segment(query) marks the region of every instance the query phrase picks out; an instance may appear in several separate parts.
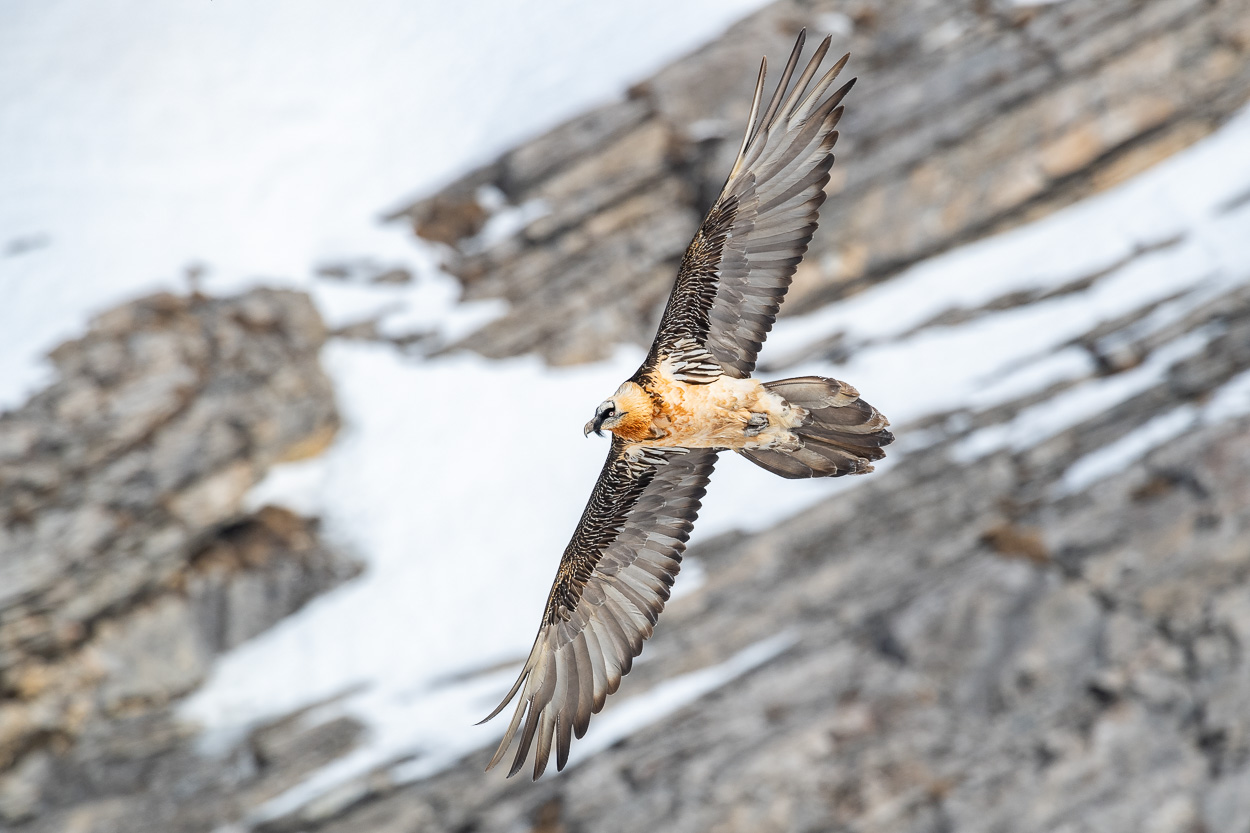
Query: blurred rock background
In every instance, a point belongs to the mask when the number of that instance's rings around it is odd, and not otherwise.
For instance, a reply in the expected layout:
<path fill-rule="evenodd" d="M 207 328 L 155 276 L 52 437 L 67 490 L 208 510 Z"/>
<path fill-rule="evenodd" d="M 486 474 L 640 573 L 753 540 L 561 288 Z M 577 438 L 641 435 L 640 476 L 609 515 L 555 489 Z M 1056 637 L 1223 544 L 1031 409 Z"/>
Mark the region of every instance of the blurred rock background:
<path fill-rule="evenodd" d="M 1064 487 L 1072 466 L 1181 408 L 1201 409 L 1250 365 L 1250 261 L 1237 281 L 1159 324 L 1154 303 L 1093 327 L 1073 341 L 1107 380 L 1159 360 L 1165 372 L 1124 399 L 1036 442 L 961 458 L 957 447 L 977 430 L 1056 403 L 1071 385 L 1063 381 L 987 409 L 901 426 L 937 439 L 910 447 L 896 466 L 768 531 L 727 534 L 695 548 L 707 581 L 671 605 L 621 696 L 640 693 L 783 631 L 794 645 L 752 673 L 538 785 L 481 774 L 482 752 L 415 784 L 375 771 L 275 816 L 257 808 L 356 746 L 365 728 L 346 716 L 319 722 L 303 710 L 258 727 L 225 753 L 205 754 L 173 706 L 203 681 L 216 655 L 261 632 L 358 571 L 350 555 L 322 541 L 317 521 L 276 506 L 250 511 L 244 497 L 273 464 L 319 455 L 340 425 L 333 389 L 317 358 L 328 331 L 303 293 L 260 289 L 232 298 L 156 295 L 117 307 L 53 353 L 58 381 L 0 421 L 0 828 L 22 833 L 65 831 L 610 831 L 1148 831 L 1152 833 L 1245 833 L 1250 822 L 1250 420 L 1193 421 L 1141 460 L 1088 488 Z M 331 337 L 373 339 L 416 352 L 468 349 L 494 359 L 537 353 L 556 366 L 606 358 L 619 343 L 648 343 L 680 255 L 733 159 L 760 53 L 783 61 L 797 28 L 831 34 L 860 80 L 849 102 L 821 228 L 795 281 L 785 315 L 810 312 L 893 278 L 912 263 L 1047 214 L 1132 177 L 1214 131 L 1250 98 L 1250 3 L 1239 0 L 1071 0 L 1051 4 L 786 1 L 772 4 L 609 104 L 580 116 L 392 215 L 435 244 L 468 299 L 505 299 L 506 314 L 452 344 L 385 338 L 364 326 Z M 809 358 L 844 360 L 860 348 L 831 331 L 798 354 L 766 355 L 769 375 Z M 950 324 L 1051 298 L 1023 292 L 945 316 Z M 1146 249 L 1100 273 L 1078 276 L 1060 292 L 1080 292 L 1152 255 Z M 1175 355 L 1159 349 L 1199 333 L 1203 348 Z"/>
<path fill-rule="evenodd" d="M 894 275 L 903 267 L 969 240 L 1035 218 L 1130 177 L 1214 130 L 1250 96 L 1250 24 L 1245 3 L 1170 0 L 1022 5 L 990 1 L 952 2 L 777 2 L 715 42 L 631 89 L 626 99 L 585 114 L 405 210 L 418 235 L 450 245 L 447 267 L 464 285 L 467 298 L 506 298 L 510 313 L 462 343 L 493 358 L 534 351 L 559 364 L 605 358 L 618 340 L 649 344 L 657 311 L 667 297 L 675 266 L 733 163 L 751 102 L 740 90 L 753 88 L 761 52 L 773 56 L 773 73 L 779 72 L 798 28 L 835 35 L 832 51 L 853 53 L 850 72 L 860 77 L 836 152 L 855 164 L 835 165 L 821 225 L 786 300 L 785 315 L 806 312 Z M 497 244 L 480 238 L 489 214 L 479 195 L 484 185 L 518 208 L 540 203 L 548 213 Z"/>

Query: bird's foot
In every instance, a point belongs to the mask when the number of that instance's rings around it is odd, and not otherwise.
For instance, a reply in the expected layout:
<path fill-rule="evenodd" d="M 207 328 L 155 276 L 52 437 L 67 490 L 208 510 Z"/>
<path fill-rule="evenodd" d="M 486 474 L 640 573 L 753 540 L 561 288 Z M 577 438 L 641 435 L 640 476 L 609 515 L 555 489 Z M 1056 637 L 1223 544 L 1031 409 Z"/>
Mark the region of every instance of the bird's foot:
<path fill-rule="evenodd" d="M 762 433 L 769 425 L 769 418 L 766 414 L 760 413 L 756 413 L 751 415 L 744 428 L 744 435 L 747 437 L 755 437 Z"/>

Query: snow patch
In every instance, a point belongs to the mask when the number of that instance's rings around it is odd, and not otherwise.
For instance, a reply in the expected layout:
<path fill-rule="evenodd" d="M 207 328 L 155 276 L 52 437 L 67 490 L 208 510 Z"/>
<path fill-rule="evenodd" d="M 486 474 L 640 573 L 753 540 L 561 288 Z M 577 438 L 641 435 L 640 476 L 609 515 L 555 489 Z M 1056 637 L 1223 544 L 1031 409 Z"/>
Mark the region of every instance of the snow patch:
<path fill-rule="evenodd" d="M 1204 417 L 1211 423 L 1229 421 L 1250 414 L 1250 371 L 1246 371 L 1234 377 L 1218 389 L 1204 408 Z"/>
<path fill-rule="evenodd" d="M 1199 410 L 1190 405 L 1184 405 L 1155 417 L 1117 440 L 1081 458 L 1065 471 L 1055 490 L 1057 494 L 1064 495 L 1076 493 L 1099 481 L 1127 469 L 1129 465 L 1143 457 L 1147 452 L 1180 435 L 1194 426 L 1199 418 Z"/>
<path fill-rule="evenodd" d="M 1201 407 L 1187 404 L 1155 417 L 1112 443 L 1086 455 L 1071 465 L 1064 473 L 1055 490 L 1058 495 L 1075 494 L 1100 481 L 1126 470 L 1148 453 L 1186 432 L 1201 425 L 1212 425 L 1242 417 L 1250 413 L 1250 370 L 1236 376 L 1218 388 L 1207 403 Z"/>
<path fill-rule="evenodd" d="M 981 429 L 960 441 L 952 450 L 952 457 L 963 463 L 972 462 L 996 451 L 1006 448 L 1016 452 L 1029 448 L 1127 400 L 1157 384 L 1174 364 L 1200 352 L 1215 334 L 1211 327 L 1192 332 L 1155 350 L 1145 362 L 1131 370 L 1089 381 L 1020 411 L 1008 422 Z"/>

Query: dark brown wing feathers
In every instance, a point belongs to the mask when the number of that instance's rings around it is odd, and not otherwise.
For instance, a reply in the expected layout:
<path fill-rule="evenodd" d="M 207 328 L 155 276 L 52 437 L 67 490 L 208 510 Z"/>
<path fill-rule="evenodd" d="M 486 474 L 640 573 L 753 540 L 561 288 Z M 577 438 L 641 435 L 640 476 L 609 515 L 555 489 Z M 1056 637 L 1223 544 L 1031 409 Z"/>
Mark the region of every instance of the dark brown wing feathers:
<path fill-rule="evenodd" d="M 739 154 L 724 188 L 686 251 L 653 347 L 636 378 L 651 374 L 664 358 L 690 350 L 692 344 L 707 352 L 724 374 L 744 378 L 751 373 L 764 338 L 774 322 L 786 290 L 816 228 L 818 209 L 824 200 L 842 109 L 839 105 L 855 80 L 822 99 L 850 56 L 842 57 L 808 90 L 831 44 L 828 37 L 820 44 L 795 83 L 790 86 L 806 37 L 801 33 L 771 100 L 758 120 L 766 63 L 762 65 L 749 122 Z"/>
<path fill-rule="evenodd" d="M 664 357 L 676 352 L 679 341 L 692 341 L 701 346 L 705 344 L 711 327 L 711 314 L 714 310 L 719 281 L 719 273 L 728 265 L 723 263 L 728 236 L 735 223 L 738 209 L 737 196 L 722 196 L 710 211 L 684 254 L 674 288 L 665 307 L 658 333 L 643 367 L 648 370 L 654 369 Z"/>
<path fill-rule="evenodd" d="M 631 668 L 667 599 L 716 457 L 713 449 L 644 449 L 638 459 L 631 459 L 626 442 L 616 438 L 580 523 L 565 551 L 534 646 L 516 683 L 487 720 L 498 714 L 520 693 L 511 722 L 488 769 L 500 762 L 519 734 L 520 739 L 509 775 L 519 771 L 534 748 L 534 779 L 545 770 L 554 744 L 558 769 L 566 764 L 572 737 L 582 737 L 592 714 L 597 713 Z"/>

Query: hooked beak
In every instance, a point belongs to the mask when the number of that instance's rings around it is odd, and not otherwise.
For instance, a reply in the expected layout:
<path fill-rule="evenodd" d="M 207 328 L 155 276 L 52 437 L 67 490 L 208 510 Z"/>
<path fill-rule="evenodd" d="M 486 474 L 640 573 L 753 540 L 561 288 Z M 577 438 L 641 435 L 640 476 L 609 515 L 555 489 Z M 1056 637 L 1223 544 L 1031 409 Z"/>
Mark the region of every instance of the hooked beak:
<path fill-rule="evenodd" d="M 593 431 L 597 436 L 602 436 L 601 428 L 605 417 L 601 415 L 597 415 L 584 426 L 584 436 L 588 436 Z"/>

